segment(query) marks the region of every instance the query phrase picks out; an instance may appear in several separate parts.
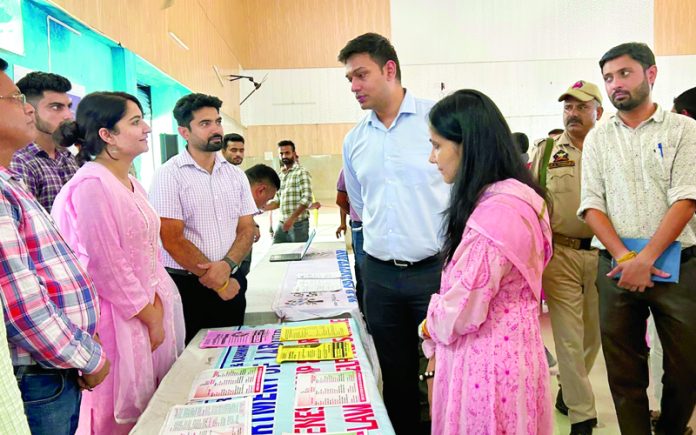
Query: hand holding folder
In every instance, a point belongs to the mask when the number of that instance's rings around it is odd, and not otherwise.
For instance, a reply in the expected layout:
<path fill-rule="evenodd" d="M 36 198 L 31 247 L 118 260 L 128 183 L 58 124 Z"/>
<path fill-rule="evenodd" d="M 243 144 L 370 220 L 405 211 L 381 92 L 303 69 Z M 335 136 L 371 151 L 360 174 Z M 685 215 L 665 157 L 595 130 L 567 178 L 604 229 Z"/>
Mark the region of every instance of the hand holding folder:
<path fill-rule="evenodd" d="M 655 262 L 653 267 L 666 273 L 668 276 L 661 276 L 653 274 L 650 279 L 654 282 L 659 282 L 678 283 L 679 279 L 681 256 L 681 243 L 675 241 L 669 245 L 662 254 Z M 626 238 L 622 240 L 627 249 L 639 253 L 648 244 L 649 240 L 645 239 L 638 239 Z M 617 264 L 615 260 L 611 260 L 613 269 L 608 276 L 617 279 L 621 279 L 621 272 L 617 270 Z"/>

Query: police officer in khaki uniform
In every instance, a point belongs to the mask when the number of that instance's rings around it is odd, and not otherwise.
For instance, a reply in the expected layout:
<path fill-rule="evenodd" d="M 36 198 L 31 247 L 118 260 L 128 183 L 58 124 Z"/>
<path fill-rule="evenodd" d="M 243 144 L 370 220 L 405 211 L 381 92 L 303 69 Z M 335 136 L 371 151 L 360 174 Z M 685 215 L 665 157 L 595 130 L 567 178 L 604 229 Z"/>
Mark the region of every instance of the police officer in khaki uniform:
<path fill-rule="evenodd" d="M 598 315 L 598 292 L 595 284 L 598 260 L 598 251 L 590 246 L 593 235 L 590 227 L 577 218 L 576 211 L 580 203 L 581 163 L 583 140 L 602 114 L 600 90 L 595 84 L 579 80 L 558 98 L 563 104 L 563 118 L 565 130 L 558 138 L 539 142 L 532 151 L 533 155 L 530 168 L 538 181 L 547 188 L 553 204 L 551 223 L 553 231 L 554 254 L 543 275 L 543 286 L 549 309 L 559 366 L 560 382 L 562 389 L 558 393 L 556 409 L 569 416 L 571 424 L 571 434 L 590 434 L 597 422 L 594 396 L 588 376 L 600 347 L 600 337 Z"/>

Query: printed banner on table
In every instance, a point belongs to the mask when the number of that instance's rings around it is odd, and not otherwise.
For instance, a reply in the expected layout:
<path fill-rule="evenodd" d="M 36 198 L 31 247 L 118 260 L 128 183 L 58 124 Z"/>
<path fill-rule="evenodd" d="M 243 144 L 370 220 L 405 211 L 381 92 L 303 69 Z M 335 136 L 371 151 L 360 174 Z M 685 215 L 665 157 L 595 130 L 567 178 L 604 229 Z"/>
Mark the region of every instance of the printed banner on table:
<path fill-rule="evenodd" d="M 339 323 L 332 323 L 324 325 L 294 326 L 285 326 L 281 328 L 280 341 L 294 341 L 312 339 L 335 338 L 346 337 L 351 335 L 346 323 L 341 322 Z"/>
<path fill-rule="evenodd" d="M 207 348 L 256 345 L 263 344 L 268 344 L 272 342 L 273 333 L 276 330 L 270 329 L 265 330 L 261 329 L 246 329 L 244 330 L 235 330 L 231 331 L 221 330 L 209 330 L 199 346 L 201 348 Z"/>
<path fill-rule="evenodd" d="M 351 344 L 347 342 L 331 342 L 327 343 L 317 343 L 297 345 L 281 345 L 278 350 L 277 362 L 281 363 L 284 362 L 322 361 L 328 360 L 351 359 L 354 357 Z"/>
<path fill-rule="evenodd" d="M 340 372 L 335 372 L 305 373 L 297 375 L 296 386 L 295 408 L 304 408 L 326 406 L 332 406 L 355 405 L 368 403 L 367 395 L 362 378 L 361 371 L 347 370 Z"/>
<path fill-rule="evenodd" d="M 280 364 L 276 360 L 279 346 L 285 344 L 280 342 L 280 330 L 275 331 L 272 344 L 247 347 L 231 347 L 222 352 L 218 365 L 223 368 L 262 365 L 266 368 L 262 393 L 253 397 L 252 434 L 307 433 L 354 432 L 360 435 L 389 435 L 394 434 L 381 398 L 354 321 L 350 319 L 338 319 L 334 320 L 316 320 L 300 322 L 300 325 L 326 325 L 332 323 L 344 323 L 348 328 L 351 335 L 347 337 L 316 340 L 301 340 L 298 344 L 306 344 L 326 342 L 346 342 L 351 344 L 355 358 L 330 361 L 287 363 Z M 347 372 L 347 371 L 359 372 L 365 395 L 369 401 L 365 403 L 337 406 L 322 406 L 302 408 L 294 408 L 296 393 L 294 385 L 299 374 Z M 261 325 L 259 329 L 273 328 L 278 325 Z"/>
<path fill-rule="evenodd" d="M 303 261 L 289 263 L 285 277 L 279 288 L 276 298 L 273 304 L 273 309 L 279 318 L 291 321 L 296 321 L 334 317 L 348 313 L 357 308 L 357 298 L 348 255 L 345 250 L 337 250 L 333 252 L 328 252 L 330 259 L 323 256 L 314 259 L 305 257 Z M 321 270 L 322 276 L 330 277 L 340 275 L 341 290 L 337 291 L 309 291 L 295 292 L 299 279 L 304 280 L 316 273 Z"/>
<path fill-rule="evenodd" d="M 250 397 L 246 397 L 217 402 L 175 406 L 170 410 L 160 435 L 216 435 L 220 434 L 231 435 L 251 435 L 252 401 Z"/>
<path fill-rule="evenodd" d="M 203 400 L 228 398 L 237 396 L 254 395 L 261 392 L 265 370 L 265 366 L 248 366 L 250 367 L 228 368 L 207 370 L 200 373 L 193 384 L 190 395 L 190 400 L 194 400 L 198 401 Z"/>

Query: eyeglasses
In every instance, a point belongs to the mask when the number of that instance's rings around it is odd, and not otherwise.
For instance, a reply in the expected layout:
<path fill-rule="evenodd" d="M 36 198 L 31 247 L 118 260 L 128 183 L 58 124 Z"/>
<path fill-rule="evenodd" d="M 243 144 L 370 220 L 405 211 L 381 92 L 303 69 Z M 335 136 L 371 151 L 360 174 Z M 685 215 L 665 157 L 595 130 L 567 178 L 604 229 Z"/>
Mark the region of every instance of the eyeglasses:
<path fill-rule="evenodd" d="M 15 94 L 7 96 L 0 96 L 0 99 L 10 99 L 14 100 L 19 103 L 23 106 L 26 104 L 26 96 L 21 93 L 17 93 L 19 94 Z"/>

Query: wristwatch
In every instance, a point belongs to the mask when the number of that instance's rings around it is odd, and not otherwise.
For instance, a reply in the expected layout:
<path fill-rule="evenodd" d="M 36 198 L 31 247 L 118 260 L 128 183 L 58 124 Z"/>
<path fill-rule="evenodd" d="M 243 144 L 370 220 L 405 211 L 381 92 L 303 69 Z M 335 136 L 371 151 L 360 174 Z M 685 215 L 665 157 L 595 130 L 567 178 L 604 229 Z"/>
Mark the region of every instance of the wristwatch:
<path fill-rule="evenodd" d="M 223 257 L 222 261 L 226 262 L 230 267 L 231 269 L 231 274 L 235 274 L 239 268 L 240 266 L 231 259 L 229 257 L 225 256 L 226 257 Z"/>

